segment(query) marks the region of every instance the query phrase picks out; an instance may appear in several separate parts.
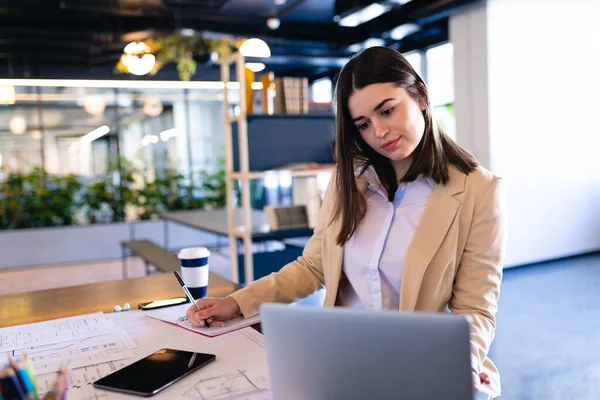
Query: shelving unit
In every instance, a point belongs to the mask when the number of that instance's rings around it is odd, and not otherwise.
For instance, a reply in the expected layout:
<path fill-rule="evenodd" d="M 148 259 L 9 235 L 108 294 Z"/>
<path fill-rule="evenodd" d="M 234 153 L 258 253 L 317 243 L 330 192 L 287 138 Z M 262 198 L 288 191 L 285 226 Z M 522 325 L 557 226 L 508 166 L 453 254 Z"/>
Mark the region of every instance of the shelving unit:
<path fill-rule="evenodd" d="M 223 111 L 224 109 L 225 158 L 229 249 L 231 256 L 231 277 L 236 283 L 240 282 L 238 258 L 238 240 L 243 241 L 244 281 L 245 285 L 254 281 L 254 264 L 252 248 L 252 215 L 250 195 L 250 180 L 263 178 L 275 174 L 285 174 L 292 177 L 308 177 L 315 176 L 319 173 L 333 170 L 333 164 L 325 164 L 316 169 L 297 171 L 293 170 L 271 169 L 275 167 L 260 168 L 252 171 L 249 147 L 248 122 L 265 120 L 276 121 L 282 119 L 292 123 L 292 119 L 300 120 L 313 120 L 319 123 L 319 119 L 325 121 L 331 117 L 324 115 L 265 115 L 257 114 L 248 116 L 246 101 L 246 76 L 244 72 L 245 58 L 241 53 L 237 52 L 221 61 L 221 79 L 224 83 Z M 239 115 L 230 115 L 230 101 L 228 84 L 231 80 L 231 66 L 235 66 L 236 79 L 239 84 Z M 241 181 L 241 192 L 242 226 L 236 226 L 234 197 L 233 193 L 235 181 Z M 319 161 L 327 159 L 327 155 L 320 152 L 315 160 L 300 160 L 303 161 Z M 301 161 L 292 159 L 291 163 Z M 274 233 L 273 238 L 278 238 Z"/>

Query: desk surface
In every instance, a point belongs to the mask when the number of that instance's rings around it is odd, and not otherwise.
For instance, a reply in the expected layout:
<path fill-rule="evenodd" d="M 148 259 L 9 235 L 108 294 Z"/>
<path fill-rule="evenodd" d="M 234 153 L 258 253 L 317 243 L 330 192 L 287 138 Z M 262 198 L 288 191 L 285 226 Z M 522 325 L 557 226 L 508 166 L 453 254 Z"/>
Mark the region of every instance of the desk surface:
<path fill-rule="evenodd" d="M 160 214 L 161 218 L 197 229 L 217 234 L 223 236 L 228 236 L 227 210 L 223 209 L 215 210 L 190 210 L 166 212 Z M 267 222 L 267 218 L 264 212 L 260 210 L 252 210 L 252 237 L 254 241 L 267 240 L 280 240 L 288 238 L 302 237 L 311 236 L 314 231 L 310 228 L 304 228 L 275 231 L 271 231 Z M 243 217 L 241 209 L 235 209 L 235 225 L 239 227 L 243 225 Z"/>
<path fill-rule="evenodd" d="M 172 274 L 166 273 L 137 278 L 120 280 L 17 294 L 9 295 L 0 297 L 0 327 L 17 325 L 102 311 L 107 312 L 113 312 L 113 307 L 117 304 L 129 303 L 135 309 L 139 303 L 168 298 L 179 297 L 184 295 L 183 291 Z M 238 289 L 238 285 L 216 274 L 210 273 L 208 295 L 212 297 L 221 297 L 226 296 Z"/>

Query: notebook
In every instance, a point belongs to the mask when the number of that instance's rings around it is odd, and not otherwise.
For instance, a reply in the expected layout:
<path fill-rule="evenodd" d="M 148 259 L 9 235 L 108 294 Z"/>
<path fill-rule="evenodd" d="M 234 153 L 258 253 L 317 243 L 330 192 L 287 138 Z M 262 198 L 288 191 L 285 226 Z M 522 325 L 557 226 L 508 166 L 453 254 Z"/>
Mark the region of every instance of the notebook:
<path fill-rule="evenodd" d="M 258 315 L 245 319 L 241 315 L 226 321 L 224 327 L 197 327 L 192 325 L 187 319 L 188 318 L 184 315 L 189 307 L 188 303 L 180 306 L 161 309 L 147 312 L 147 317 L 153 319 L 168 323 L 199 334 L 208 337 L 215 337 L 253 325 L 260 322 L 260 316 Z"/>

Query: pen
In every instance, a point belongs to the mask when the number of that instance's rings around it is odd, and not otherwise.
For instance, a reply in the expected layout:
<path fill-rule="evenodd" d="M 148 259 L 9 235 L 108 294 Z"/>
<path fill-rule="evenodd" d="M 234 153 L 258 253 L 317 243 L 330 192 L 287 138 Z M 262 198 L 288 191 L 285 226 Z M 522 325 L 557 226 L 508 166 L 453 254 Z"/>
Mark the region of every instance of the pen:
<path fill-rule="evenodd" d="M 196 303 L 193 297 L 189 291 L 180 275 L 179 275 L 177 271 L 174 271 L 174 275 L 175 275 L 179 283 L 180 284 L 189 300 L 193 303 L 197 310 L 197 311 L 201 311 L 201 310 Z M 207 320 L 208 319 L 204 319 L 204 323 L 207 328 L 209 328 L 209 324 Z"/>
<path fill-rule="evenodd" d="M 195 361 L 198 353 L 193 353 L 193 354 L 188 364 L 188 368 L 191 368 Z"/>

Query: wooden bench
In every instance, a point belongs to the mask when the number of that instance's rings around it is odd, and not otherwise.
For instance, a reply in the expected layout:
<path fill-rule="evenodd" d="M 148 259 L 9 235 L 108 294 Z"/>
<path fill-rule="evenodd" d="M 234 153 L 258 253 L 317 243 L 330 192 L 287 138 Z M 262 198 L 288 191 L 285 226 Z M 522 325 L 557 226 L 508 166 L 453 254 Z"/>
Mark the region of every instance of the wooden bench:
<path fill-rule="evenodd" d="M 145 263 L 146 273 L 147 275 L 149 272 L 149 265 L 152 265 L 162 272 L 171 272 L 179 270 L 180 266 L 180 262 L 176 255 L 160 246 L 148 240 L 133 240 L 129 241 L 121 241 L 122 253 L 123 277 L 127 278 L 126 258 L 129 256 L 134 255 L 143 259 Z"/>

